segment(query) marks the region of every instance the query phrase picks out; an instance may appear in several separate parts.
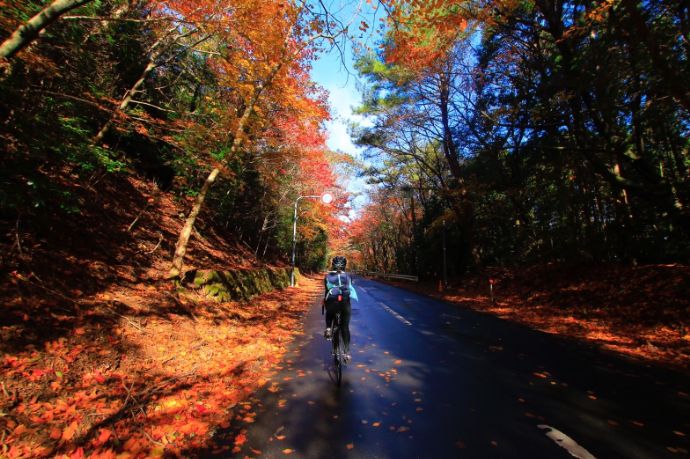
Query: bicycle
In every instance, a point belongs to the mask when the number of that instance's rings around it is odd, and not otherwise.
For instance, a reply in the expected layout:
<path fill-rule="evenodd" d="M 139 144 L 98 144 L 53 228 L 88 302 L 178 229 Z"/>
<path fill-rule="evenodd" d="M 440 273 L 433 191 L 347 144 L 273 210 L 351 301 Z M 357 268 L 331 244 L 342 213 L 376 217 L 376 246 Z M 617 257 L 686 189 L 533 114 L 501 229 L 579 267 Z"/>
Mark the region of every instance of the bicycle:
<path fill-rule="evenodd" d="M 332 352 L 335 368 L 336 384 L 340 387 L 342 379 L 342 371 L 343 365 L 347 364 L 347 361 L 345 357 L 344 342 L 341 330 L 341 313 L 337 312 L 334 317 L 331 330 Z"/>

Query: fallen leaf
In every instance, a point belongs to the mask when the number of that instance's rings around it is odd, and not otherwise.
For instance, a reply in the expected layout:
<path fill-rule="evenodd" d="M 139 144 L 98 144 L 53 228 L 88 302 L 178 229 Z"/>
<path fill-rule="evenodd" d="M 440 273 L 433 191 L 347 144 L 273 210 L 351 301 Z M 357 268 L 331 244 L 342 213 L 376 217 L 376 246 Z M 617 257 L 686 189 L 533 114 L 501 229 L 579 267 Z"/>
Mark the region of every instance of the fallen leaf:
<path fill-rule="evenodd" d="M 245 434 L 243 433 L 241 433 L 237 435 L 234 440 L 234 445 L 237 446 L 242 446 L 247 440 L 247 438 Z"/>
<path fill-rule="evenodd" d="M 78 425 L 76 421 L 73 421 L 67 428 L 66 427 L 62 433 L 62 439 L 65 441 L 70 441 L 74 436 L 78 428 Z"/>
<path fill-rule="evenodd" d="M 59 428 L 55 427 L 51 430 L 50 437 L 50 438 L 55 440 L 60 439 L 62 435 L 62 430 Z"/>
<path fill-rule="evenodd" d="M 346 447 L 348 450 L 352 450 L 354 448 L 354 444 L 352 443 L 350 443 L 346 445 Z"/>
<path fill-rule="evenodd" d="M 295 451 L 289 448 L 285 448 L 287 449 L 282 450 L 283 454 L 288 455 L 293 453 Z"/>
<path fill-rule="evenodd" d="M 106 443 L 110 437 L 112 433 L 111 429 L 103 428 L 99 430 L 99 434 L 97 438 L 94 442 L 95 446 L 100 446 Z"/>

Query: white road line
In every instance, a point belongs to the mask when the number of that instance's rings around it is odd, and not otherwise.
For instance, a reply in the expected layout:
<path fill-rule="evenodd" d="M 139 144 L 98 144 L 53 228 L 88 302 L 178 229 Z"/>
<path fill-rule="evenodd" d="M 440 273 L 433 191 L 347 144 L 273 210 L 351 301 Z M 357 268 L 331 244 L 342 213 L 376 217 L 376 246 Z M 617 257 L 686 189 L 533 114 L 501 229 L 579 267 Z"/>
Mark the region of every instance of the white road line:
<path fill-rule="evenodd" d="M 378 303 L 381 307 L 392 315 L 397 319 L 406 325 L 410 326 L 413 324 L 407 320 L 402 316 L 398 313 L 382 302 L 378 302 Z"/>
<path fill-rule="evenodd" d="M 550 426 L 543 424 L 536 426 L 543 430 L 547 430 L 546 435 L 562 448 L 566 449 L 571 456 L 580 459 L 596 459 L 595 457 L 571 438 L 564 433 Z"/>

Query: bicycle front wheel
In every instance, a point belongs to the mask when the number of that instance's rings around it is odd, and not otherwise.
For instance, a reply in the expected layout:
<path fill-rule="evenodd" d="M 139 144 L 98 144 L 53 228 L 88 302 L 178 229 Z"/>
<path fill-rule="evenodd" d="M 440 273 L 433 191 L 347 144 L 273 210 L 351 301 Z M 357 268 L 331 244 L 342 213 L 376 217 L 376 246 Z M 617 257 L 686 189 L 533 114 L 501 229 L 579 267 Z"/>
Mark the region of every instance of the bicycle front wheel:
<path fill-rule="evenodd" d="M 333 338 L 333 355 L 335 371 L 336 381 L 337 385 L 340 386 L 342 379 L 343 349 L 343 345 L 342 336 L 340 332 L 340 328 L 338 326 L 334 331 Z"/>

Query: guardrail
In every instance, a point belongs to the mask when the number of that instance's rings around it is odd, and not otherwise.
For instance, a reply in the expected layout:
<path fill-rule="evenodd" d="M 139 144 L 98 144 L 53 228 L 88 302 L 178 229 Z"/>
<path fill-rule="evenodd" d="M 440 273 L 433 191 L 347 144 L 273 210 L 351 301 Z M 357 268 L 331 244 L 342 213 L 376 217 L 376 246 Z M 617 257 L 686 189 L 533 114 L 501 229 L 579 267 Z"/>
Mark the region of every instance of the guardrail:
<path fill-rule="evenodd" d="M 418 276 L 414 275 L 410 275 L 389 273 L 385 273 L 366 271 L 352 271 L 353 274 L 355 274 L 374 277 L 378 277 L 392 279 L 406 280 L 416 282 L 418 282 Z"/>

